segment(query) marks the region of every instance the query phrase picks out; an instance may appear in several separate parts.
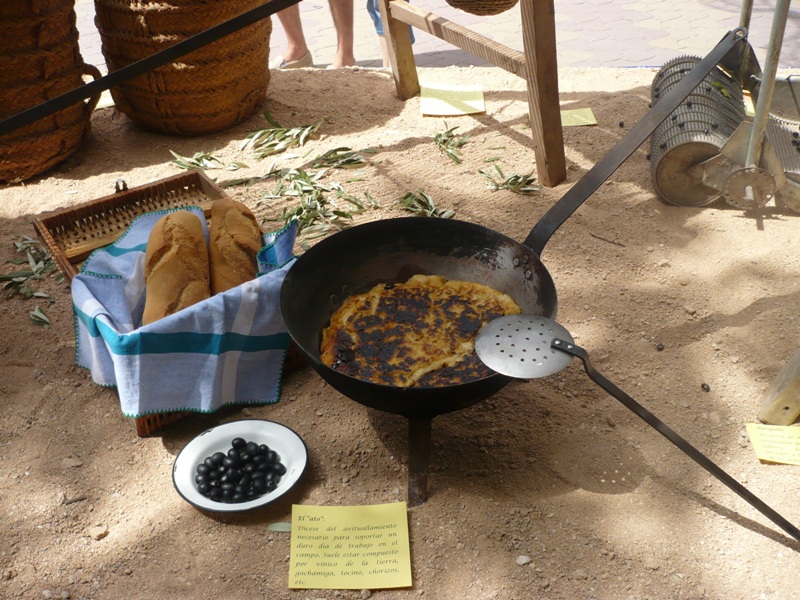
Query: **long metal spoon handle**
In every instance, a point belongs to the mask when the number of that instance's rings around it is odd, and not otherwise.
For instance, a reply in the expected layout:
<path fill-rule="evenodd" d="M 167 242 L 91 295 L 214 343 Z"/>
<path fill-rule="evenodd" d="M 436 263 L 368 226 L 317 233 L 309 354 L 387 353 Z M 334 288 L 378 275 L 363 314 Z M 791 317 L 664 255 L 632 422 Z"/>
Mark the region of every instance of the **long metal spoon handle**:
<path fill-rule="evenodd" d="M 588 354 L 584 349 L 569 342 L 556 338 L 551 341 L 551 347 L 567 353 L 580 359 L 588 376 L 596 383 L 680 449 L 701 466 L 798 541 L 800 541 L 800 530 L 756 496 L 649 411 L 593 368 Z"/>

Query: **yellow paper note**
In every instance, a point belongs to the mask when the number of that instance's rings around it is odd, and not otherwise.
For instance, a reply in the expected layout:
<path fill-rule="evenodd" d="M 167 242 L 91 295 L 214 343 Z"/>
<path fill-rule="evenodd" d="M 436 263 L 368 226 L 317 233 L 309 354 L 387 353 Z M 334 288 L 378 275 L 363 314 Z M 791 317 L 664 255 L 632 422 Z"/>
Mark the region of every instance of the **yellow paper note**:
<path fill-rule="evenodd" d="M 562 127 L 576 126 L 583 126 L 596 125 L 597 122 L 592 110 L 588 107 L 583 109 L 576 109 L 562 110 L 561 113 Z"/>
<path fill-rule="evenodd" d="M 465 85 L 457 85 L 438 83 L 420 84 L 421 102 L 420 100 L 421 114 L 429 116 L 449 116 L 480 113 L 485 112 L 485 106 L 482 86 L 478 85 L 471 86 Z"/>
<path fill-rule="evenodd" d="M 289 588 L 340 589 L 376 589 L 412 586 L 407 511 L 405 502 L 360 506 L 319 506 L 293 505 L 289 582 Z"/>
<path fill-rule="evenodd" d="M 746 429 L 757 456 L 760 460 L 772 462 L 796 465 L 800 465 L 800 427 L 767 425 L 763 424 L 747 424 Z"/>

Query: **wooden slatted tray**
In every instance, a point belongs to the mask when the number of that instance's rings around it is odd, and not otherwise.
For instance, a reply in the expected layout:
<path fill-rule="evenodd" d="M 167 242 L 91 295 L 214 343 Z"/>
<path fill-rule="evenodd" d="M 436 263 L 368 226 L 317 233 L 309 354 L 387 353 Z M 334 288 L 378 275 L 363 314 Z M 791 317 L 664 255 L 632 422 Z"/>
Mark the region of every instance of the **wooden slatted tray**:
<path fill-rule="evenodd" d="M 120 191 L 108 196 L 48 214 L 36 219 L 33 224 L 38 236 L 42 240 L 60 271 L 70 280 L 79 272 L 80 266 L 92 251 L 105 246 L 117 240 L 137 217 L 149 212 L 190 205 L 200 206 L 209 214 L 211 204 L 214 200 L 226 197 L 225 192 L 201 171 L 194 170 L 148 184 Z"/>
<path fill-rule="evenodd" d="M 226 197 L 226 193 L 201 171 L 194 170 L 148 184 L 119 191 L 111 195 L 69 208 L 50 213 L 34 220 L 34 228 L 59 269 L 70 282 L 79 271 L 81 264 L 95 250 L 116 241 L 126 230 L 136 217 L 150 212 L 189 205 L 200 206 L 209 216 L 212 201 Z M 138 436 L 147 436 L 185 416 L 187 413 L 175 412 L 148 415 L 134 419 Z"/>

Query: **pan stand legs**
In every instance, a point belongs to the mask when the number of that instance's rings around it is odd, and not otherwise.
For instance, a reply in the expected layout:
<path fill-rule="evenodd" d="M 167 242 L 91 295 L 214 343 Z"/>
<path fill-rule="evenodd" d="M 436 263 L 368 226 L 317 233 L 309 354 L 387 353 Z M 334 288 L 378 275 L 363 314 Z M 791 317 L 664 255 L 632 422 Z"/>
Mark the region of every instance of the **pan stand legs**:
<path fill-rule="evenodd" d="M 408 446 L 409 450 L 408 469 L 408 507 L 420 505 L 427 500 L 427 488 L 431 449 L 432 418 L 408 418 Z"/>

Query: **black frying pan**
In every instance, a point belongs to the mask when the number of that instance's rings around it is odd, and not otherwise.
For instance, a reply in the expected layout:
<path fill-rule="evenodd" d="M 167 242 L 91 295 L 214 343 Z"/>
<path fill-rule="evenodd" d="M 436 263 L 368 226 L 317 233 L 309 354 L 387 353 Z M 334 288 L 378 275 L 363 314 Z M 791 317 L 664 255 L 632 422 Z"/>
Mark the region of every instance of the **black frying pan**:
<path fill-rule="evenodd" d="M 365 382 L 340 373 L 321 363 L 319 359 L 320 333 L 346 296 L 368 290 L 376 284 L 401 282 L 418 273 L 440 275 L 446 278 L 480 282 L 511 295 L 525 312 L 554 318 L 556 311 L 556 292 L 553 280 L 535 253 L 529 248 L 497 232 L 468 222 L 422 217 L 409 217 L 372 222 L 340 232 L 318 243 L 299 258 L 286 275 L 281 292 L 281 311 L 290 335 L 320 375 L 343 394 L 370 407 L 414 418 L 431 417 L 462 408 L 488 397 L 508 383 L 510 378 L 496 374 L 472 382 L 443 387 L 427 388 L 421 387 L 403 388 Z"/>
<path fill-rule="evenodd" d="M 320 242 L 298 258 L 287 274 L 281 290 L 281 313 L 290 335 L 316 371 L 335 388 L 348 397 L 370 407 L 415 419 L 425 419 L 466 407 L 490 396 L 510 382 L 511 378 L 496 373 L 469 383 L 433 388 L 402 388 L 371 383 L 344 375 L 321 363 L 319 348 L 322 330 L 345 297 L 368 290 L 375 284 L 401 282 L 418 273 L 440 275 L 446 278 L 484 283 L 511 296 L 525 313 L 555 319 L 557 305 L 556 289 L 550 274 L 539 258 L 545 244 L 565 220 L 627 159 L 703 80 L 736 45 L 746 39 L 745 30 L 737 29 L 728 33 L 711 52 L 686 76 L 541 218 L 524 242 L 520 243 L 488 228 L 462 221 L 412 217 L 379 221 L 347 229 Z"/>

